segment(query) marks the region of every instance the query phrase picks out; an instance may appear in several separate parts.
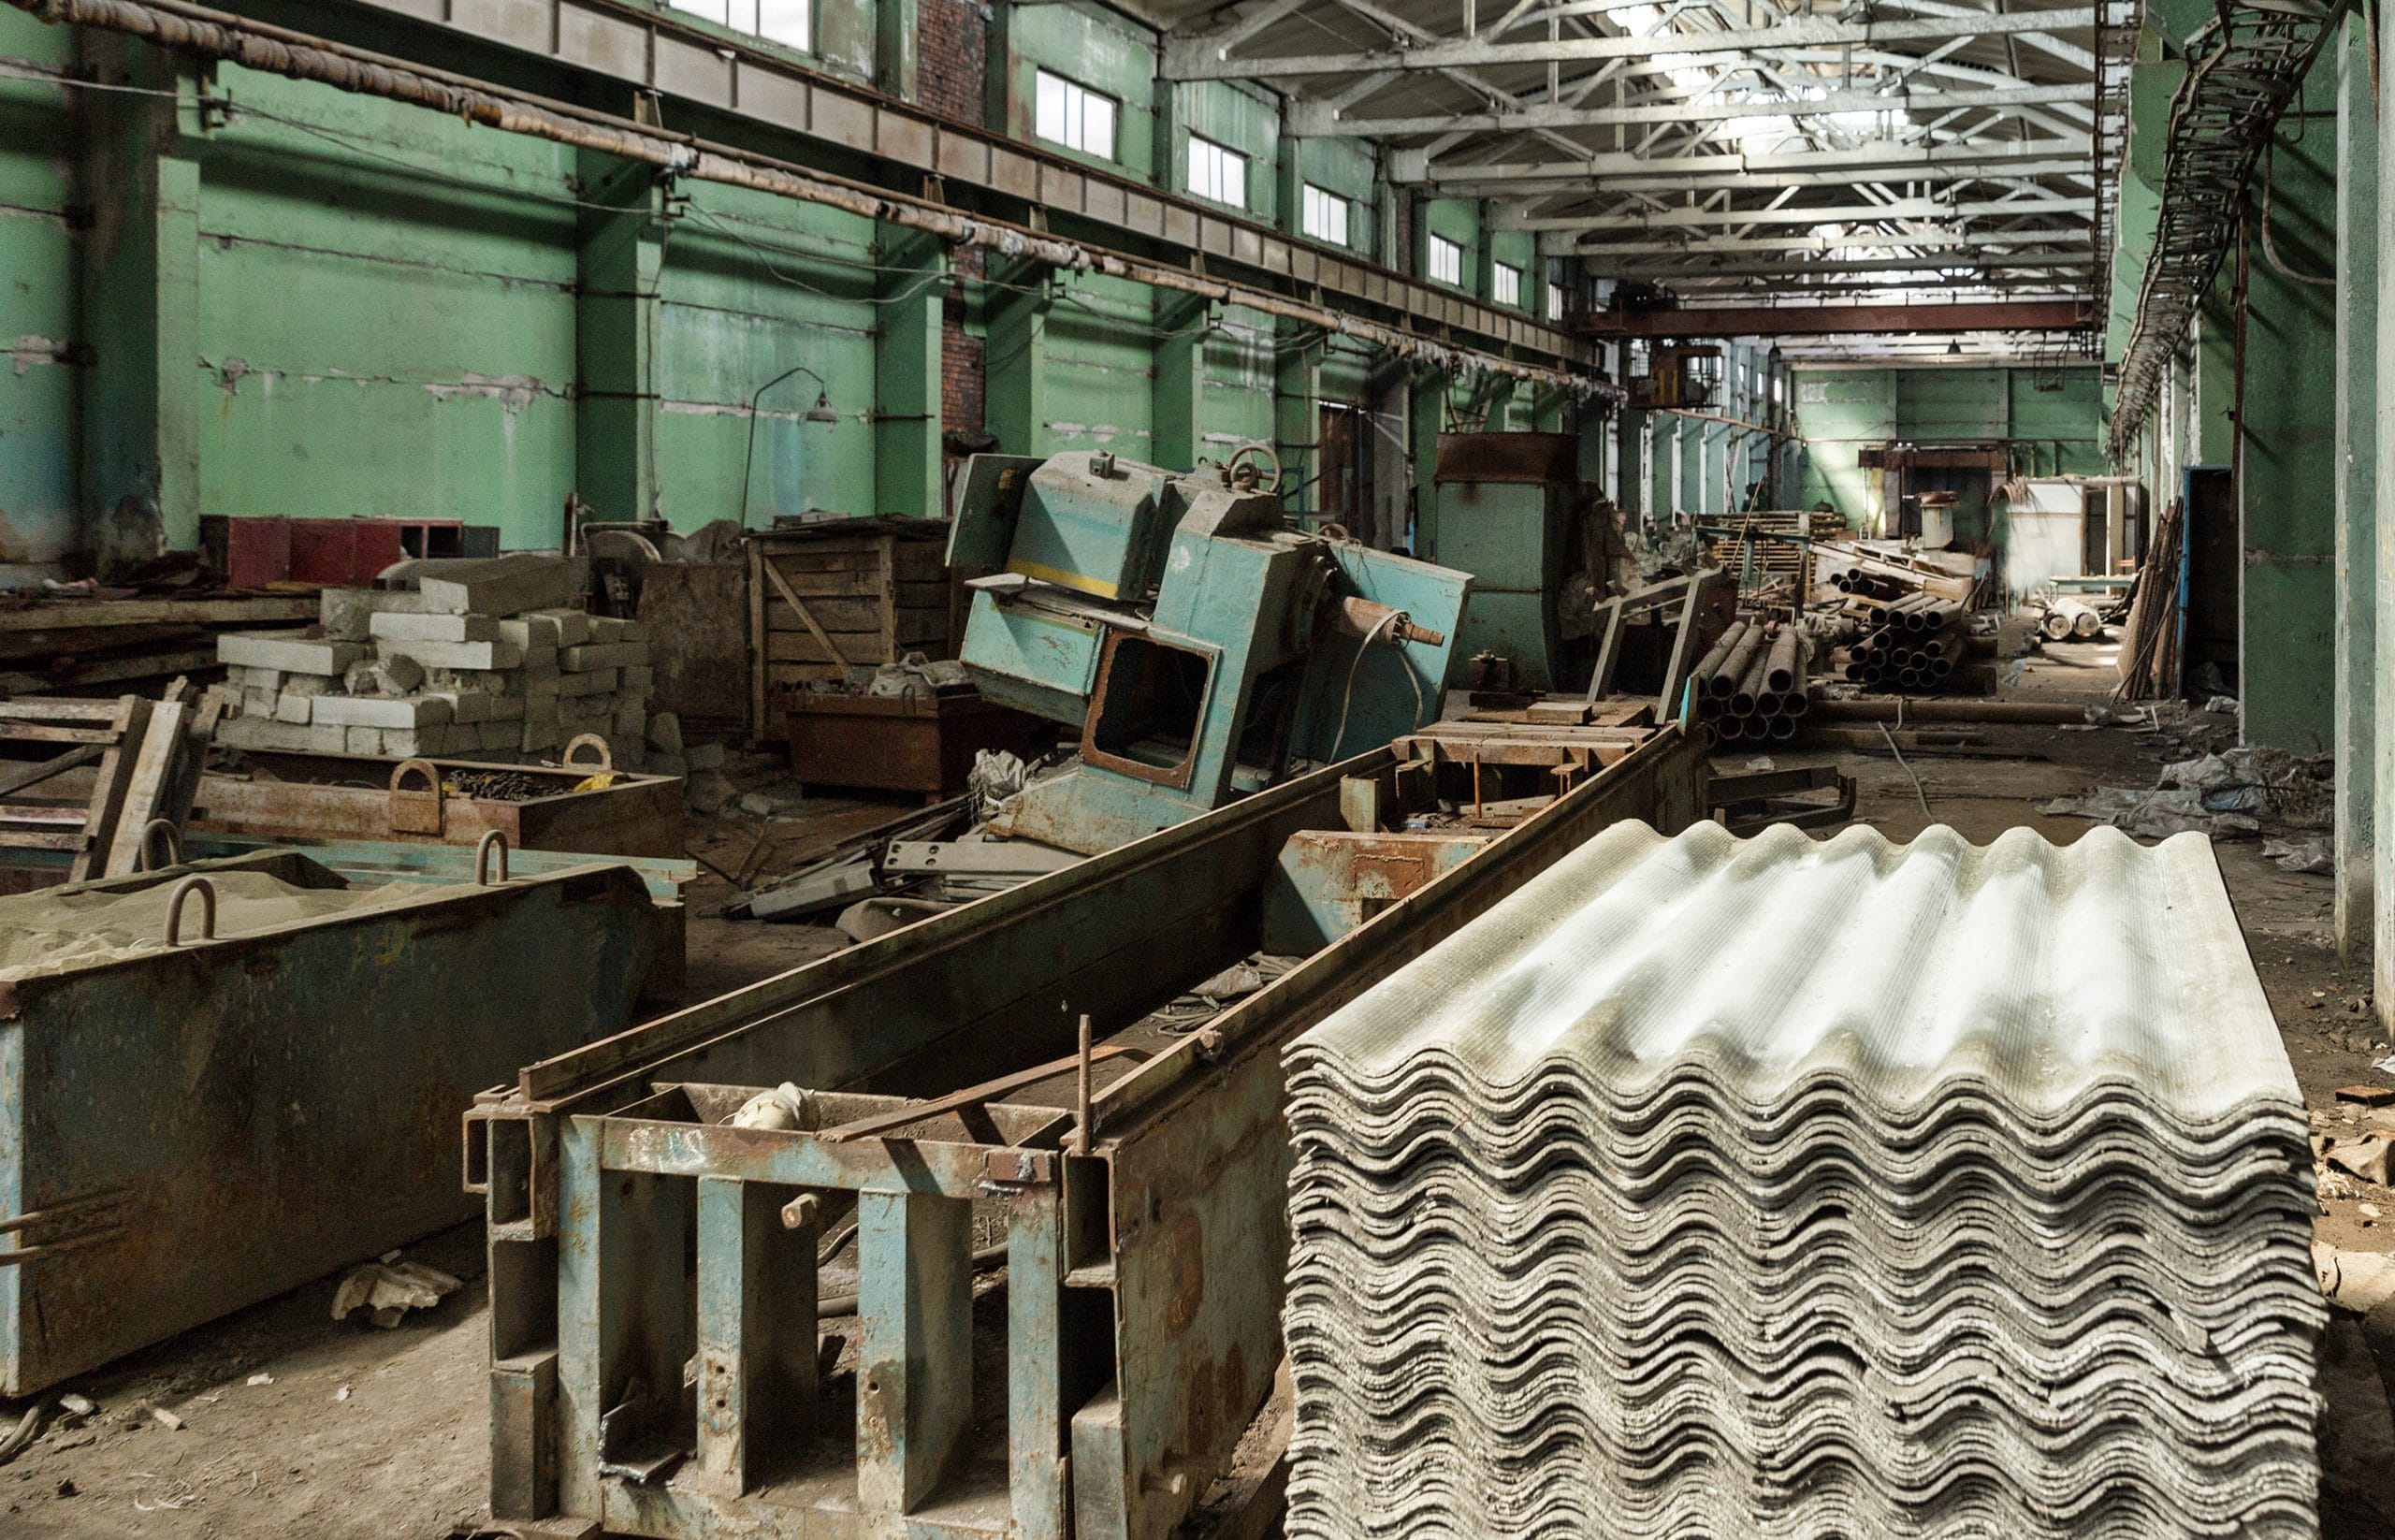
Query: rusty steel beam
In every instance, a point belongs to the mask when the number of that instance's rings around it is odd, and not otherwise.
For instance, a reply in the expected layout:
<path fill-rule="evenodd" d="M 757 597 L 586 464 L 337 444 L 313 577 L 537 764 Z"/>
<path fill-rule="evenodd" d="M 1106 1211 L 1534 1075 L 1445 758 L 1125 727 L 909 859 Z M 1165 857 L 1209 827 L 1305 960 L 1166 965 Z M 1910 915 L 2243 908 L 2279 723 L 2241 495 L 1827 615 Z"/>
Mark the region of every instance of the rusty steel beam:
<path fill-rule="evenodd" d="M 1604 339 L 1957 333 L 1970 331 L 2082 330 L 2099 325 L 2095 305 L 2076 299 L 2005 301 L 1919 305 L 1786 306 L 1711 306 L 1657 310 L 1593 312 L 1575 318 L 1575 327 L 1585 334 Z"/>

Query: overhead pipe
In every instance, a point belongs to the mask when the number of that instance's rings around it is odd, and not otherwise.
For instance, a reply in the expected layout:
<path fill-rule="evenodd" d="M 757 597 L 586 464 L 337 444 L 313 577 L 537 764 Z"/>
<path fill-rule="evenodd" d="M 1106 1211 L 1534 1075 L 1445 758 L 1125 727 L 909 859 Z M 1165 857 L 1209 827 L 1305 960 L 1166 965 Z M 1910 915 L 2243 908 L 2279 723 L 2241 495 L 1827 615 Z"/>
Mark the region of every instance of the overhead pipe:
<path fill-rule="evenodd" d="M 1432 341 L 1412 332 L 1160 264 L 810 170 L 759 154 L 544 98 L 503 93 L 473 79 L 177 0 L 0 0 L 46 22 L 119 33 L 159 46 L 303 81 L 424 108 L 507 132 L 607 153 L 675 176 L 734 186 L 833 208 L 969 247 L 1030 260 L 1045 267 L 1124 279 L 1339 332 L 1411 359 L 1457 371 L 1490 372 L 1589 395 L 1618 396 L 1618 388 L 1590 378 Z"/>

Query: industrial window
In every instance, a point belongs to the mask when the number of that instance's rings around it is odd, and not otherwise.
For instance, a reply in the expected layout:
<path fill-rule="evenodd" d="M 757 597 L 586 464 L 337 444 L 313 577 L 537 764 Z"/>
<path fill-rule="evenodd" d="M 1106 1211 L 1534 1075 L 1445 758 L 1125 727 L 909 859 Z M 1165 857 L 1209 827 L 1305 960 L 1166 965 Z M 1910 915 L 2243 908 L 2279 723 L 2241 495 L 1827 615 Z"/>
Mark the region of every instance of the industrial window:
<path fill-rule="evenodd" d="M 1108 160 L 1117 158 L 1117 102 L 1062 77 L 1039 69 L 1036 75 L 1035 133 L 1039 138 Z"/>
<path fill-rule="evenodd" d="M 1462 279 L 1462 247 L 1458 243 L 1434 234 L 1429 238 L 1429 276 L 1433 282 L 1460 285 Z"/>
<path fill-rule="evenodd" d="M 1521 268 L 1499 262 L 1493 268 L 1493 298 L 1497 303 L 1518 306 L 1521 302 L 1523 272 Z"/>
<path fill-rule="evenodd" d="M 1311 184 L 1302 187 L 1301 229 L 1304 236 L 1343 247 L 1349 243 L 1349 202 L 1346 198 Z"/>
<path fill-rule="evenodd" d="M 1244 210 L 1246 205 L 1247 157 L 1229 148 L 1193 135 L 1189 140 L 1185 189 L 1189 194 Z"/>
<path fill-rule="evenodd" d="M 811 0 L 666 0 L 670 7 L 741 32 L 800 50 L 811 49 Z"/>
<path fill-rule="evenodd" d="M 1561 284 L 1551 282 L 1546 284 L 1547 317 L 1551 320 L 1560 320 L 1564 317 L 1566 306 L 1565 291 Z"/>

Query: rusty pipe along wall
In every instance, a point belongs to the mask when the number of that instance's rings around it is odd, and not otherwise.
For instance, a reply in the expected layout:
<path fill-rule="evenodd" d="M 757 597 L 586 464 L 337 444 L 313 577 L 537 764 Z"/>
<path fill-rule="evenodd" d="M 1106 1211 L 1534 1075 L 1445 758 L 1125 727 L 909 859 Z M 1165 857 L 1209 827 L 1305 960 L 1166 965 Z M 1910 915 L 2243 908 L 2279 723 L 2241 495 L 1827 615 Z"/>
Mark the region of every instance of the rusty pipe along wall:
<path fill-rule="evenodd" d="M 1168 266 L 798 167 L 771 158 L 564 104 L 496 90 L 484 82 L 175 0 L 6 0 L 45 21 L 122 33 L 146 42 L 298 80 L 437 110 L 490 127 L 619 156 L 669 173 L 833 207 L 969 247 L 1028 259 L 1048 267 L 1125 279 L 1327 329 L 1454 372 L 1485 372 L 1590 396 L 1619 399 L 1621 391 L 1606 382 L 1437 342 L 1411 331 Z"/>

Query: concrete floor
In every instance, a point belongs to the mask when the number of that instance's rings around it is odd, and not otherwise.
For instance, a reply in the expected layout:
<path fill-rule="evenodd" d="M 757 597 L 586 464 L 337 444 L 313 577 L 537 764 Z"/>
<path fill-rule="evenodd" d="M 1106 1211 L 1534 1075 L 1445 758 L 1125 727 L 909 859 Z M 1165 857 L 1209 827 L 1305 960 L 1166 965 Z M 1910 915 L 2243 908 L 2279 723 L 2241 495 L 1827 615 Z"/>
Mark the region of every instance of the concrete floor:
<path fill-rule="evenodd" d="M 329 1321 L 330 1279 L 181 1337 L 76 1385 L 103 1407 L 91 1427 L 47 1437 L 0 1474 L 0 1533 L 63 1540 L 261 1540 L 290 1535 L 341 1540 L 428 1540 L 474 1533 L 485 1476 L 482 1284 L 478 1230 L 467 1226 L 411 1250 L 468 1280 L 465 1293 L 389 1332 Z M 2089 825 L 2038 811 L 2050 798 L 2097 784 L 2151 785 L 2156 768 L 2178 750 L 2150 731 L 1986 729 L 1993 758 L 1910 757 L 1922 789 L 1884 752 L 1774 754 L 1780 765 L 1834 758 L 1859 779 L 1858 818 L 1902 840 L 1934 818 L 1980 841 L 2024 823 L 2066 843 Z M 2250 841 L 2218 846 L 2223 869 L 2300 1079 L 2320 1120 L 2345 1122 L 2332 1088 L 2374 1077 L 2369 1063 L 2388 1050 L 2344 1003 L 2367 988 L 2368 966 L 2341 967 L 2329 940 L 2330 879 L 2278 871 Z M 2395 1532 L 2395 1431 L 2379 1375 L 2350 1322 L 2333 1329 L 2324 1350 L 2324 1529 L 2329 1540 L 2379 1540 Z M 732 890 L 710 877 L 694 893 L 689 976 L 694 995 L 718 992 L 820 956 L 837 943 L 828 931 L 726 923 L 704 917 Z M 722 820 L 701 827 L 692 850 L 713 864 L 736 872 L 762 835 L 781 847 L 764 864 L 774 870 L 840 834 L 890 814 L 888 804 L 819 803 L 805 821 L 769 826 Z M 2098 700 L 2112 683 L 2110 648 L 2061 647 L 2032 665 L 2018 692 L 2030 698 Z M 2342 1247 L 2395 1252 L 2395 1191 L 2364 1187 L 2330 1203 L 2318 1230 Z M 173 1432 L 149 1417 L 148 1406 L 169 1407 L 184 1423 Z M 1754 756 L 1735 754 L 1720 763 L 1732 771 Z"/>

